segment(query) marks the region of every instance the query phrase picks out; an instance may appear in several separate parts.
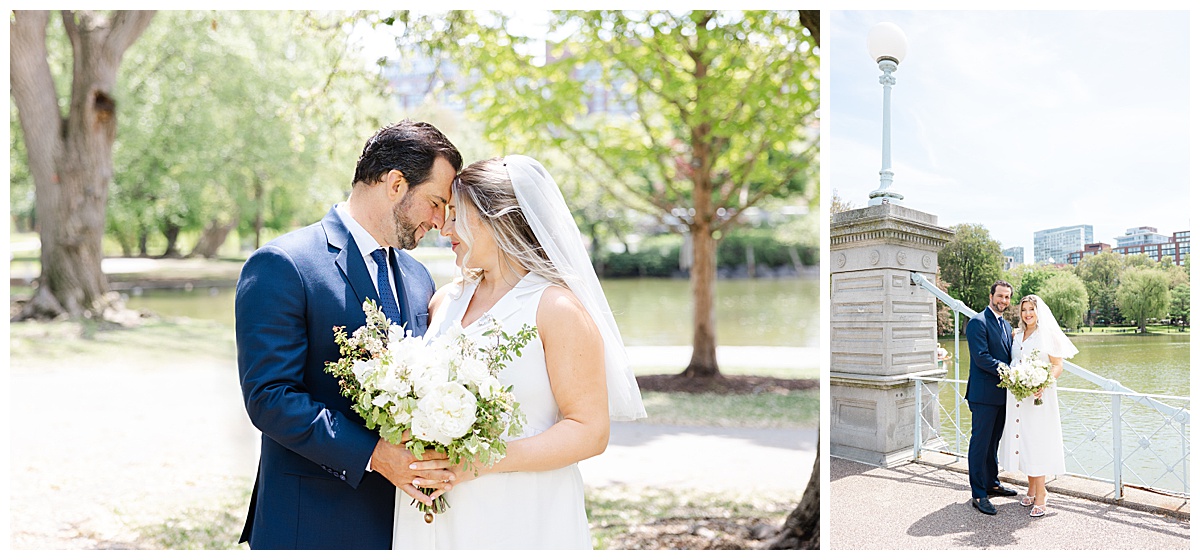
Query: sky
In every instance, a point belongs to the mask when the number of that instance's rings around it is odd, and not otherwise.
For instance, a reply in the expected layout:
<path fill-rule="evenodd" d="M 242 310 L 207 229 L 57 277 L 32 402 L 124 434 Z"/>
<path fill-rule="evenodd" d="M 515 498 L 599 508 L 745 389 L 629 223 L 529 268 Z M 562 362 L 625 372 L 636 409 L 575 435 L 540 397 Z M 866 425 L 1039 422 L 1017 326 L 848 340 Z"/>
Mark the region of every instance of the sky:
<path fill-rule="evenodd" d="M 907 36 L 908 50 L 896 73 L 892 96 L 892 167 L 895 174 L 892 190 L 906 197 L 898 204 L 936 215 L 940 226 L 982 223 L 1003 248 L 1024 246 L 1026 262 L 1033 262 L 1033 231 L 1082 224 L 1093 225 L 1093 241 L 1116 245 L 1115 237 L 1134 227 L 1149 226 L 1166 235 L 1189 229 L 1189 66 L 1189 18 L 1186 12 L 1051 11 L 881 12 L 832 11 L 825 20 L 826 62 L 829 66 L 828 134 L 821 163 L 828 168 L 826 187 L 856 207 L 866 206 L 868 193 L 878 188 L 882 154 L 882 89 L 879 68 L 867 52 L 867 35 L 872 24 L 888 21 L 898 25 Z"/>

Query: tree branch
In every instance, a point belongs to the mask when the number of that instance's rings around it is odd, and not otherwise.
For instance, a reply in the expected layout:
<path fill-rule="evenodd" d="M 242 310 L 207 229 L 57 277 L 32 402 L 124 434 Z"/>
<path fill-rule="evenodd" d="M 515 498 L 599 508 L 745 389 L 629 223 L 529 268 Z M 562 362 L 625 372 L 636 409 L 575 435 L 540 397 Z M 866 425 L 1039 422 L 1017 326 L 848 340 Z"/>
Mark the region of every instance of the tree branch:
<path fill-rule="evenodd" d="M 676 99 L 671 98 L 661 91 L 653 87 L 640 73 L 636 71 L 635 66 L 641 66 L 632 64 L 622 58 L 615 49 L 616 41 L 611 41 L 606 44 L 606 49 L 619 65 L 633 75 L 636 81 L 653 94 L 661 98 L 668 104 L 677 108 L 680 112 L 680 118 L 685 122 L 690 118 L 691 113 L 683 103 Z M 677 62 L 672 61 L 662 52 L 654 48 L 654 42 L 644 43 L 644 45 L 653 53 L 661 57 L 670 69 L 683 66 Z"/>
<path fill-rule="evenodd" d="M 49 67 L 46 37 L 49 11 L 14 11 L 10 21 L 10 76 L 11 92 L 18 112 L 31 173 L 37 185 L 48 185 L 54 182 L 55 159 L 64 147 L 60 133 L 62 126 L 62 115 L 58 106 L 56 90 L 53 75 Z"/>
<path fill-rule="evenodd" d="M 733 223 L 745 209 L 753 207 L 764 198 L 777 192 L 781 186 L 790 182 L 806 166 L 798 165 L 791 168 L 787 174 L 773 188 L 763 188 L 747 201 L 747 204 L 731 213 L 727 214 L 725 218 L 714 230 L 723 230 L 727 228 L 728 224 Z M 811 161 L 811 154 L 818 146 L 816 143 L 800 154 L 802 158 Z"/>
<path fill-rule="evenodd" d="M 668 191 L 672 197 L 679 199 L 685 198 L 678 190 L 674 188 L 668 167 L 659 155 L 661 153 L 666 153 L 669 157 L 670 149 L 664 150 L 658 143 L 646 117 L 646 111 L 640 96 L 636 95 L 634 96 L 638 109 L 638 119 L 651 143 L 651 151 L 656 155 L 653 159 L 663 179 L 664 188 Z"/>
<path fill-rule="evenodd" d="M 125 52 L 145 30 L 152 20 L 156 12 L 140 10 L 119 10 L 113 15 L 104 44 L 105 54 L 113 60 L 120 60 Z"/>
<path fill-rule="evenodd" d="M 615 197 L 622 198 L 619 194 L 609 186 L 610 182 L 619 182 L 621 174 L 620 169 L 614 165 L 584 138 L 582 133 L 572 127 L 564 126 L 565 131 L 574 136 L 604 167 L 610 171 L 611 175 L 608 179 L 599 181 L 602 187 L 609 191 Z M 674 209 L 665 200 L 661 200 L 656 197 L 637 195 L 642 200 L 665 212 L 669 213 Z M 625 186 L 628 191 L 635 194 L 638 192 L 633 189 Z"/>
<path fill-rule="evenodd" d="M 820 46 L 820 10 L 798 10 L 800 17 L 800 23 L 809 31 L 818 47 Z"/>

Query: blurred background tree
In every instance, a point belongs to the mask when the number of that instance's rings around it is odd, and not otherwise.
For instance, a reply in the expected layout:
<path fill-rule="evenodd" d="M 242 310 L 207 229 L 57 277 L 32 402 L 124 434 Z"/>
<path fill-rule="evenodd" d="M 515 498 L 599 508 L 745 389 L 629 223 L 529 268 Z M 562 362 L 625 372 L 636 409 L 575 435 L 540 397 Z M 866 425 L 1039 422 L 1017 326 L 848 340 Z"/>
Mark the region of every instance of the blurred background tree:
<path fill-rule="evenodd" d="M 690 377 L 717 377 L 714 308 L 718 238 L 740 226 L 742 213 L 772 197 L 803 195 L 816 200 L 817 154 L 816 122 L 819 94 L 819 59 L 812 31 L 804 26 L 798 11 L 677 12 L 565 11 L 552 13 L 546 36 L 562 38 L 548 43 L 540 54 L 531 51 L 536 41 L 512 28 L 511 17 L 503 13 L 454 12 L 429 16 L 400 12 L 380 20 L 399 29 L 402 56 L 418 56 L 437 61 L 451 60 L 465 71 L 443 75 L 462 93 L 469 113 L 484 123 L 486 138 L 503 152 L 527 153 L 549 162 L 562 157 L 576 173 L 602 188 L 621 205 L 687 229 L 693 306 L 693 356 L 683 375 Z M 556 166 L 552 174 L 567 176 Z"/>

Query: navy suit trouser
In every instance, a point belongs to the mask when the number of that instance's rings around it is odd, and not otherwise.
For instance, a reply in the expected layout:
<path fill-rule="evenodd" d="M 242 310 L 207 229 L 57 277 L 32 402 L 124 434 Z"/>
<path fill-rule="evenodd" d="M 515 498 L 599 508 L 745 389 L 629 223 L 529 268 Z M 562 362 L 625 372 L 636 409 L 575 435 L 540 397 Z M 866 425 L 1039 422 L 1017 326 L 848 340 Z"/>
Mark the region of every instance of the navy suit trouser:
<path fill-rule="evenodd" d="M 999 486 L 998 448 L 1004 429 L 1006 410 L 1005 405 L 995 405 L 973 402 L 968 402 L 972 417 L 972 429 L 968 453 L 968 463 L 969 477 L 973 498 L 986 498 L 988 489 Z"/>

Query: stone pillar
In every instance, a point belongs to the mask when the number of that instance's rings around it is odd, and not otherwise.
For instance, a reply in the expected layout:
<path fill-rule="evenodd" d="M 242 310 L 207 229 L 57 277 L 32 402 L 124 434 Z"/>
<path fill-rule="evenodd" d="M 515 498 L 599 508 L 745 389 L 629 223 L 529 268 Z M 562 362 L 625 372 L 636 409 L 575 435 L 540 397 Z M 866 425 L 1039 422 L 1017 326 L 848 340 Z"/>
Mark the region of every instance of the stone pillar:
<path fill-rule="evenodd" d="M 910 274 L 917 271 L 932 281 L 937 270 L 937 252 L 951 240 L 953 231 L 937 226 L 936 216 L 893 204 L 883 204 L 834 214 L 830 228 L 831 288 L 830 330 L 831 352 L 830 391 L 830 455 L 888 467 L 911 459 L 913 450 L 916 383 L 910 377 L 917 375 L 945 375 L 936 365 L 936 298 L 911 281 Z M 938 426 L 938 407 L 927 390 L 922 396 L 922 414 L 931 425 Z"/>

